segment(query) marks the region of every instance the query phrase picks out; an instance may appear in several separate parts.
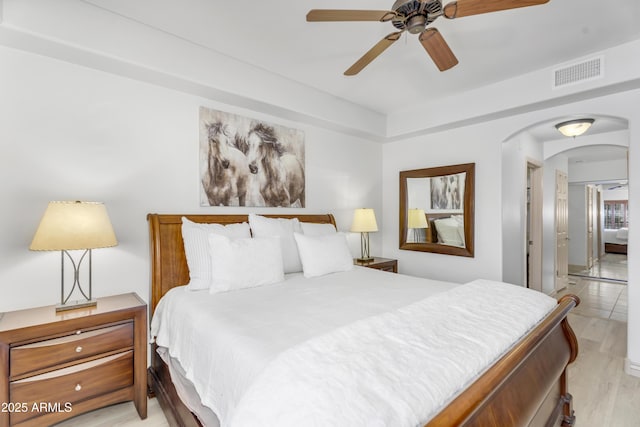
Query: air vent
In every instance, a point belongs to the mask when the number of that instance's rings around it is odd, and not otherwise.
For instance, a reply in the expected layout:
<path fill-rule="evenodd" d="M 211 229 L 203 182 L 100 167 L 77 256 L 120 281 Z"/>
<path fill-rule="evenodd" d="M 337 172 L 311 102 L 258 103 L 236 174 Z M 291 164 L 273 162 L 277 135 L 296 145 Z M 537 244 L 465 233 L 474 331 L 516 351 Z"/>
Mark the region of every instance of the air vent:
<path fill-rule="evenodd" d="M 604 70 L 603 57 L 596 57 L 570 65 L 555 69 L 554 72 L 554 81 L 553 88 L 558 88 L 585 82 L 603 77 Z"/>

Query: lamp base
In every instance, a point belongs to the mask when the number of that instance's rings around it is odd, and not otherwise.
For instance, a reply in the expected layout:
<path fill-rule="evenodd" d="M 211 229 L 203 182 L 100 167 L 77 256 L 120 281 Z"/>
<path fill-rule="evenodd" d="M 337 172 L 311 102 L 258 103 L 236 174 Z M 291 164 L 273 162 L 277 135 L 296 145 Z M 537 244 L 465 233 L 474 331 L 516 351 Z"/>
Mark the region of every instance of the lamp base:
<path fill-rule="evenodd" d="M 356 261 L 359 263 L 369 263 L 374 261 L 374 258 L 372 257 L 365 257 L 361 258 L 356 258 Z"/>
<path fill-rule="evenodd" d="M 97 300 L 93 299 L 89 300 L 81 300 L 73 301 L 63 304 L 58 304 L 56 307 L 56 312 L 59 312 L 88 307 L 93 307 L 97 306 Z"/>

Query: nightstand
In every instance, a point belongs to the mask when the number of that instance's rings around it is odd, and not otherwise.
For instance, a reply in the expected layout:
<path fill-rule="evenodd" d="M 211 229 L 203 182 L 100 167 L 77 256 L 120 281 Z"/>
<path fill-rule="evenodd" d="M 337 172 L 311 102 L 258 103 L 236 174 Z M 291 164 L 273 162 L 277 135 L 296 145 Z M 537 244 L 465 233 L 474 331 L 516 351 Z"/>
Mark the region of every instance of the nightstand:
<path fill-rule="evenodd" d="M 393 259 L 384 258 L 378 257 L 374 257 L 372 261 L 365 262 L 361 262 L 354 258 L 354 264 L 357 265 L 389 272 L 398 273 L 398 265 L 397 260 Z"/>
<path fill-rule="evenodd" d="M 39 426 L 50 425 L 83 413 L 120 402 L 133 401 L 139 415 L 143 419 L 147 417 L 146 377 L 147 355 L 147 306 L 135 293 L 97 298 L 97 306 L 77 309 L 56 313 L 55 306 L 51 306 L 0 313 L 0 411 L 0 427 L 17 426 Z"/>

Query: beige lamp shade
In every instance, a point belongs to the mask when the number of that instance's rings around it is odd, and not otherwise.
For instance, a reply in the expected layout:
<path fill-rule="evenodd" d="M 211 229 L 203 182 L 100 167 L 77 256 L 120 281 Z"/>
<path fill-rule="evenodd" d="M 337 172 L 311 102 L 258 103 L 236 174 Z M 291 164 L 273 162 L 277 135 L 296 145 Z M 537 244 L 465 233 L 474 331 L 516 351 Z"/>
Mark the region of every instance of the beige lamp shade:
<path fill-rule="evenodd" d="M 116 246 L 117 241 L 104 204 L 96 202 L 66 201 L 51 201 L 48 206 L 43 216 L 30 246 L 30 250 L 75 250 L 100 248 Z"/>
<path fill-rule="evenodd" d="M 426 219 L 425 212 L 423 209 L 408 209 L 408 228 L 413 229 L 418 229 L 429 228 L 428 223 Z"/>
<path fill-rule="evenodd" d="M 351 227 L 351 232 L 361 232 L 359 233 L 377 232 L 378 228 L 375 216 L 374 210 L 370 208 L 360 208 L 355 210 Z"/>

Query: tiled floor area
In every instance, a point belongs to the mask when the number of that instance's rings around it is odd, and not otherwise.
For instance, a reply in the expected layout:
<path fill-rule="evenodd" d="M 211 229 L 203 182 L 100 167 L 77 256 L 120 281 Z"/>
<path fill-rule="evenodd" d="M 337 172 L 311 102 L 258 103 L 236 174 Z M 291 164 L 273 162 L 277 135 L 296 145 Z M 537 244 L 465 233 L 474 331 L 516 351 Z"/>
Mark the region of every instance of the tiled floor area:
<path fill-rule="evenodd" d="M 570 276 L 570 285 L 564 290 L 557 294 L 557 298 L 568 293 L 577 295 L 581 301 L 580 305 L 571 311 L 574 313 L 585 316 L 601 318 L 627 322 L 627 315 L 628 297 L 626 284 L 608 282 L 579 277 Z"/>
<path fill-rule="evenodd" d="M 627 272 L 627 256 L 619 254 L 605 254 L 600 261 L 595 263 L 592 269 L 580 271 L 569 271 L 570 281 L 568 288 L 558 293 L 557 298 L 569 292 L 580 297 L 582 303 L 571 312 L 585 316 L 596 317 L 626 322 L 628 313 Z"/>
<path fill-rule="evenodd" d="M 569 266 L 569 274 L 582 277 L 592 277 L 623 281 L 627 281 L 627 255 L 621 254 L 616 254 L 606 253 L 597 263 L 596 261 L 591 269 L 581 269 L 574 266 Z"/>

